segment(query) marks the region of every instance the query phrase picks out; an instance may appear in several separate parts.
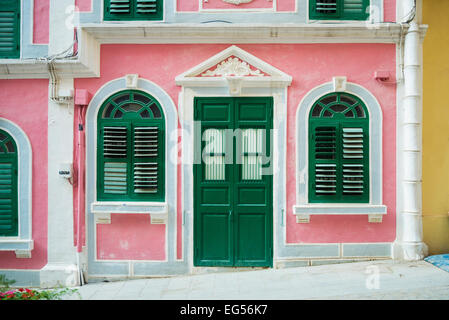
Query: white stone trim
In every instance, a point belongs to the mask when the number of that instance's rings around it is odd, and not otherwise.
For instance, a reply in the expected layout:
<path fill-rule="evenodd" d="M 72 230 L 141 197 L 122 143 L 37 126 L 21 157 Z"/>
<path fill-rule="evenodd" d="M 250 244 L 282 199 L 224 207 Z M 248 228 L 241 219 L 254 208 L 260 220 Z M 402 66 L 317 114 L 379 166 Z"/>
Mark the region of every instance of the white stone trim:
<path fill-rule="evenodd" d="M 111 221 L 110 217 L 111 213 L 118 214 L 147 214 L 151 216 L 151 224 L 166 224 L 168 217 L 168 204 L 165 202 L 111 202 L 102 201 L 98 202 L 91 203 L 91 211 L 95 216 L 95 223 L 105 223 L 109 224 Z"/>
<path fill-rule="evenodd" d="M 185 87 L 194 87 L 198 86 L 205 87 L 230 87 L 232 80 L 239 79 L 239 87 L 251 87 L 255 88 L 266 87 L 284 88 L 291 85 L 292 77 L 236 46 L 231 46 L 176 77 L 175 81 L 177 85 Z M 203 76 L 209 69 L 219 64 L 227 61 L 231 56 L 235 56 L 243 62 L 259 70 L 262 75 L 266 73 L 266 76 L 251 76 L 248 74 L 226 74 L 222 75 L 218 74 L 213 77 L 207 76 Z"/>
<path fill-rule="evenodd" d="M 193 170 L 194 123 L 193 119 L 194 101 L 195 97 L 222 97 L 237 96 L 242 97 L 273 96 L 273 127 L 274 131 L 273 140 L 273 150 L 278 151 L 273 154 L 273 261 L 275 265 L 278 252 L 284 245 L 285 224 L 280 221 L 282 211 L 285 207 L 285 167 L 286 155 L 285 151 L 286 131 L 287 99 L 287 88 L 291 82 L 290 76 L 275 68 L 235 46 L 232 46 L 177 77 L 176 83 L 182 86 L 182 90 L 179 96 L 179 110 L 182 129 L 182 154 L 183 158 L 182 175 L 183 179 L 182 192 L 182 209 L 186 216 L 184 220 L 184 246 L 187 246 L 187 260 L 191 271 L 193 267 L 193 223 L 194 219 L 193 196 L 193 187 L 194 183 Z M 230 56 L 235 55 L 268 75 L 257 79 L 276 77 L 282 81 L 278 82 L 262 81 L 253 86 L 242 86 L 237 95 L 231 93 L 225 77 L 195 77 Z M 241 81 L 247 84 L 252 79 L 257 77 L 247 76 Z M 198 80 L 209 80 L 209 82 L 202 82 L 200 86 Z"/>
<path fill-rule="evenodd" d="M 191 23 L 149 24 L 142 22 L 135 23 L 121 22 L 120 24 L 88 23 L 82 25 L 81 29 L 96 38 L 100 44 L 109 43 L 220 43 L 343 43 L 350 41 L 352 43 L 399 43 L 401 32 L 401 25 L 393 23 L 340 22 L 312 23 L 308 24 L 294 23 L 218 23 L 211 24 Z"/>
<path fill-rule="evenodd" d="M 428 248 L 423 239 L 422 204 L 422 74 L 422 43 L 425 33 L 422 28 L 427 26 L 418 25 L 421 19 L 419 10 L 414 0 L 403 0 L 397 13 L 402 15 L 401 20 L 409 19 L 411 13 L 415 14 L 413 20 L 409 22 L 409 28 L 404 36 L 403 51 L 403 69 L 398 71 L 403 72 L 403 81 L 398 88 L 400 95 L 398 99 L 397 144 L 398 165 L 397 176 L 397 236 L 393 248 L 393 255 L 395 259 L 414 260 L 419 260 L 428 255 Z"/>
<path fill-rule="evenodd" d="M 310 215 L 368 215 L 369 222 L 382 222 L 382 216 L 387 214 L 387 208 L 385 205 L 359 204 L 342 204 L 338 206 L 335 204 L 320 204 L 312 203 L 314 204 L 302 205 L 295 205 L 293 209 L 297 219 L 297 223 L 310 223 Z"/>
<path fill-rule="evenodd" d="M 32 239 L 32 149 L 30 141 L 27 135 L 18 125 L 7 119 L 0 118 L 0 129 L 8 133 L 15 141 L 17 149 L 18 172 L 17 183 L 18 199 L 17 203 L 18 217 L 18 236 L 12 237 L 0 237 L 0 251 L 16 251 L 20 257 L 31 257 L 31 252 L 34 247 L 34 243 Z"/>
<path fill-rule="evenodd" d="M 164 113 L 166 134 L 165 145 L 166 154 L 165 161 L 165 201 L 153 207 L 149 206 L 144 209 L 135 204 L 131 211 L 149 211 L 153 223 L 166 223 L 165 243 L 166 261 L 144 261 L 118 260 L 110 261 L 97 259 L 96 234 L 96 223 L 108 223 L 110 219 L 110 214 L 127 206 L 129 202 L 116 202 L 115 207 L 109 209 L 113 212 L 107 212 L 106 202 L 98 202 L 96 196 L 96 181 L 97 175 L 96 171 L 97 157 L 97 115 L 100 108 L 106 99 L 117 92 L 127 89 L 126 75 L 123 77 L 107 82 L 94 95 L 88 107 L 86 115 L 86 203 L 87 257 L 89 273 L 89 277 L 98 277 L 105 274 L 112 275 L 127 275 L 139 265 L 139 270 L 144 269 L 146 275 L 159 274 L 175 274 L 184 270 L 184 265 L 176 263 L 177 249 L 177 149 L 178 138 L 177 133 L 178 117 L 175 105 L 170 96 L 158 85 L 146 79 L 139 78 L 134 89 L 146 92 L 158 101 Z"/>
<path fill-rule="evenodd" d="M 382 146 L 382 111 L 380 105 L 375 97 L 367 90 L 361 86 L 356 84 L 344 81 L 344 77 L 334 77 L 333 81 L 321 85 L 313 89 L 306 94 L 298 106 L 296 117 L 296 161 L 297 165 L 296 170 L 296 205 L 293 206 L 293 213 L 298 216 L 297 223 L 306 223 L 310 221 L 309 216 L 314 214 L 329 215 L 342 215 L 365 214 L 369 216 L 369 221 L 375 222 L 379 222 L 379 215 L 383 215 L 387 213 L 387 208 L 382 202 L 382 155 L 383 151 Z M 320 204 L 312 204 L 308 202 L 308 174 L 309 170 L 308 165 L 308 119 L 311 107 L 321 97 L 328 93 L 335 92 L 336 88 L 341 89 L 360 98 L 367 108 L 369 115 L 369 159 L 370 167 L 369 169 L 370 199 L 368 204 L 359 205 L 340 203 L 322 205 Z M 334 81 L 339 78 L 342 81 Z"/>

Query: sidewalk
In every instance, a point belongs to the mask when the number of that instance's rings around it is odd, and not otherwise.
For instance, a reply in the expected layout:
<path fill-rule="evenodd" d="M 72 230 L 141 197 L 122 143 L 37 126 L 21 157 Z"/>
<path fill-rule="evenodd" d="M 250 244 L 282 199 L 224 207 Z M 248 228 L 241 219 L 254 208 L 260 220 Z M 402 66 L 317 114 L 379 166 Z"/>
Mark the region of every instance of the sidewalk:
<path fill-rule="evenodd" d="M 196 300 L 241 300 L 245 299 L 260 300 L 338 299 L 392 299 L 396 300 L 403 299 L 428 299 L 449 300 L 449 273 L 425 261 L 411 262 L 400 262 L 388 260 L 338 264 L 306 267 L 218 273 L 150 279 L 90 283 L 78 288 L 82 300 Z M 79 299 L 74 296 L 68 299 Z"/>

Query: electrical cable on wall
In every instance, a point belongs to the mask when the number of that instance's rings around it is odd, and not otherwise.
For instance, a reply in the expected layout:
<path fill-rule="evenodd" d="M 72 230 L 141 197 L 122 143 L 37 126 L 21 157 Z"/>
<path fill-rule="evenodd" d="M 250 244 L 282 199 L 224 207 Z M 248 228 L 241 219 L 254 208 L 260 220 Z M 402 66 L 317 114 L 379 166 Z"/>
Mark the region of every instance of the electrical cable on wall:
<path fill-rule="evenodd" d="M 68 102 L 67 97 L 60 97 L 58 94 L 58 90 L 59 80 L 56 73 L 54 62 L 60 60 L 65 60 L 76 59 L 78 56 L 78 38 L 77 31 L 78 30 L 74 29 L 74 40 L 70 46 L 70 47 L 63 51 L 59 53 L 41 58 L 38 59 L 47 61 L 51 84 L 51 89 L 50 100 L 59 103 L 64 103 Z"/>

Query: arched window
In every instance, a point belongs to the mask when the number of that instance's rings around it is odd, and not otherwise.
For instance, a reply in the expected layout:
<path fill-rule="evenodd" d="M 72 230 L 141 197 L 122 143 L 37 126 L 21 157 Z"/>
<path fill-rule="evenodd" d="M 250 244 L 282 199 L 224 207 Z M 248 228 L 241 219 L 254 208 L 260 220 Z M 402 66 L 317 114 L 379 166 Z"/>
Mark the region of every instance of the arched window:
<path fill-rule="evenodd" d="M 18 168 L 17 149 L 15 141 L 7 132 L 0 130 L 0 236 L 18 236 Z"/>
<path fill-rule="evenodd" d="M 355 96 L 347 93 L 335 92 L 326 95 L 317 100 L 312 107 L 309 116 L 309 203 L 366 203 L 370 202 L 369 181 L 369 117 L 367 109 L 361 100 Z"/>
<path fill-rule="evenodd" d="M 165 173 L 165 123 L 164 114 L 160 105 L 153 97 L 143 92 L 134 90 L 125 90 L 117 93 L 108 98 L 101 107 L 98 114 L 97 169 L 97 196 L 98 200 L 113 201 L 164 201 L 165 193 L 164 181 Z"/>

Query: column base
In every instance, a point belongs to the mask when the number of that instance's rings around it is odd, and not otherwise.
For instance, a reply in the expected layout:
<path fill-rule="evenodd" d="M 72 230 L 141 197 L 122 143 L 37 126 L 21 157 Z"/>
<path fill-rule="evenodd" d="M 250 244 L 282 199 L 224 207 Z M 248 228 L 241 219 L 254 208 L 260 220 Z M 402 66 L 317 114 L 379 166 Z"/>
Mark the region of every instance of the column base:
<path fill-rule="evenodd" d="M 77 266 L 74 264 L 47 264 L 40 272 L 40 284 L 41 288 L 48 288 L 61 286 L 66 287 L 80 286 L 80 277 Z"/>
<path fill-rule="evenodd" d="M 414 261 L 419 260 L 423 260 L 428 254 L 428 249 L 427 245 L 423 242 L 395 242 L 393 245 L 393 259 L 398 260 Z"/>

